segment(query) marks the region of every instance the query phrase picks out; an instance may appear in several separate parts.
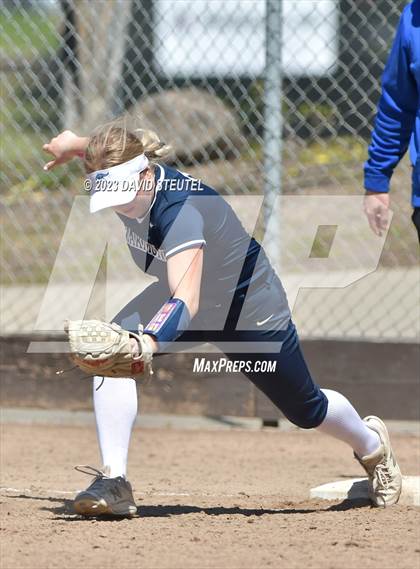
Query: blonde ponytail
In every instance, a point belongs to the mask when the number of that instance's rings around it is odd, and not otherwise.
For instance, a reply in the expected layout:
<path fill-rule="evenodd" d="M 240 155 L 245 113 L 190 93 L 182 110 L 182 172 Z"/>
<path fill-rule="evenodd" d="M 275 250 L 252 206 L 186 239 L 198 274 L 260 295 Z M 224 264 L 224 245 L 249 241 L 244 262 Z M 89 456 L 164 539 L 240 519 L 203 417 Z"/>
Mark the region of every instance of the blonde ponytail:
<path fill-rule="evenodd" d="M 134 132 L 142 144 L 144 155 L 151 160 L 157 160 L 162 159 L 166 157 L 172 152 L 172 148 L 168 145 L 160 140 L 158 135 L 154 131 L 142 129 L 135 129 Z"/>
<path fill-rule="evenodd" d="M 160 140 L 158 135 L 154 132 L 150 130 L 139 129 L 141 128 L 131 130 L 127 128 L 125 119 L 118 118 L 103 126 L 96 129 L 90 138 L 88 146 L 85 152 L 85 158 L 84 163 L 86 172 L 89 173 L 97 170 L 104 169 L 126 162 L 143 153 L 153 162 L 162 160 L 171 154 L 172 148 Z"/>

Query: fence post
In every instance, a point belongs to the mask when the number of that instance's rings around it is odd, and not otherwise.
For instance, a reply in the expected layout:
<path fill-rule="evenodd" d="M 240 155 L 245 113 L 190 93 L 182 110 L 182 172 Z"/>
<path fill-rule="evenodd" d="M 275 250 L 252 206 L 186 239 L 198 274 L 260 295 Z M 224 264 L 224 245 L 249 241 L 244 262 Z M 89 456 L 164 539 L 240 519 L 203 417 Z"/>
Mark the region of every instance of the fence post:
<path fill-rule="evenodd" d="M 266 0 L 266 60 L 264 84 L 264 180 L 265 206 L 264 210 L 265 230 L 267 231 L 269 220 L 273 212 L 276 196 L 281 195 L 282 139 L 282 65 L 282 9 L 283 0 Z M 270 232 L 265 241 L 266 252 L 274 265 L 279 271 L 281 251 L 280 239 L 281 235 L 280 220 L 275 223 L 271 223 Z"/>

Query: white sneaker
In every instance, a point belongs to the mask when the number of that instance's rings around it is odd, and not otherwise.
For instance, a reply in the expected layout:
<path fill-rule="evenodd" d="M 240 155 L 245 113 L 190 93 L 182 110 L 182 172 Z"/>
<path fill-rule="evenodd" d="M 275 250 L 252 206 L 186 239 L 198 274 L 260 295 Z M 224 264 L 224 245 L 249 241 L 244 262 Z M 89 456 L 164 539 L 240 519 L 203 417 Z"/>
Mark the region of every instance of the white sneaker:
<path fill-rule="evenodd" d="M 382 507 L 386 507 L 398 502 L 402 488 L 402 476 L 391 446 L 388 432 L 386 427 L 382 420 L 375 416 L 368 416 L 363 419 L 367 426 L 378 434 L 381 441 L 381 445 L 377 451 L 363 457 L 359 457 L 355 454 L 356 459 L 358 460 L 368 475 L 368 489 L 369 497 L 375 506 Z"/>
<path fill-rule="evenodd" d="M 135 515 L 137 511 L 133 496 L 131 485 L 123 476 L 112 478 L 107 475 L 107 468 L 101 471 L 87 465 L 75 467 L 78 471 L 96 476 L 88 488 L 77 495 L 74 501 L 74 508 L 77 513 L 86 516 L 95 516 L 106 515 L 127 517 L 131 517 Z"/>

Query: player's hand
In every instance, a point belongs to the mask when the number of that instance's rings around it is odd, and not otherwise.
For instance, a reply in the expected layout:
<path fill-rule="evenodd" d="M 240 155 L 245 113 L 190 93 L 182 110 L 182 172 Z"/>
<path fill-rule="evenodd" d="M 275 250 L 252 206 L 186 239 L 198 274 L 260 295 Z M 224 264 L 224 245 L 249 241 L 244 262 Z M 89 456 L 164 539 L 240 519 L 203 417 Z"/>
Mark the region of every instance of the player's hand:
<path fill-rule="evenodd" d="M 367 217 L 370 226 L 372 230 L 376 235 L 381 236 L 383 231 L 387 230 L 389 218 L 389 207 L 390 201 L 388 193 L 371 192 L 367 191 L 364 200 L 364 211 Z"/>
<path fill-rule="evenodd" d="M 80 155 L 83 150 L 82 139 L 70 130 L 65 130 L 56 137 L 52 138 L 49 142 L 43 145 L 42 149 L 50 154 L 55 158 L 44 165 L 43 169 L 47 171 L 58 165 L 63 164 Z"/>

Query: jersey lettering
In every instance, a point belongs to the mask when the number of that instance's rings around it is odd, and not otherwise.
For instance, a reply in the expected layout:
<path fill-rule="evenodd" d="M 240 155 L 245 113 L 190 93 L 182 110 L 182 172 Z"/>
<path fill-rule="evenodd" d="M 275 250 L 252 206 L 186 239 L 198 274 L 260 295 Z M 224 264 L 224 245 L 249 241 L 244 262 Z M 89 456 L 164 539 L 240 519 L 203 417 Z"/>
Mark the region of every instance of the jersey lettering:
<path fill-rule="evenodd" d="M 138 235 L 128 226 L 126 226 L 126 240 L 128 245 L 133 248 L 139 250 L 152 256 L 160 260 L 161 261 L 166 262 L 166 257 L 165 252 L 162 248 L 158 249 L 152 244 L 142 238 Z"/>

